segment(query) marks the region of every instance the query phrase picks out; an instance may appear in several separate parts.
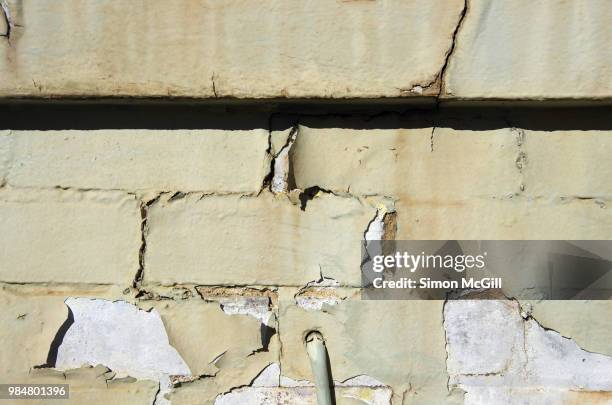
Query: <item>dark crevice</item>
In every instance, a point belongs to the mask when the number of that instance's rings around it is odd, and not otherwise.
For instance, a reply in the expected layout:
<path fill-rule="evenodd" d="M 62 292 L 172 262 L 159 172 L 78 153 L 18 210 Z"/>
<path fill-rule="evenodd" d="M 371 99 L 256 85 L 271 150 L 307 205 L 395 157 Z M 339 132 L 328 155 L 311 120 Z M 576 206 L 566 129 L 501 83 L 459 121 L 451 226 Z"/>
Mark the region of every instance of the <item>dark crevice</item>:
<path fill-rule="evenodd" d="M 262 344 L 262 348 L 257 350 L 256 352 L 268 352 L 271 339 L 276 333 L 276 329 L 262 323 L 260 327 L 261 338 Z"/>
<path fill-rule="evenodd" d="M 264 180 L 264 187 L 267 187 L 271 191 L 273 191 L 273 181 L 275 174 L 275 167 L 276 161 L 282 152 L 289 148 L 288 157 L 289 162 L 287 176 L 287 187 L 286 191 L 288 192 L 296 188 L 295 175 L 294 176 L 293 164 L 291 163 L 292 157 L 292 151 L 291 149 L 297 137 L 299 130 L 299 124 L 295 123 L 291 128 L 285 143 L 273 156 L 272 153 L 272 143 L 271 135 L 273 130 L 270 129 L 268 153 L 271 156 L 270 171 Z"/>
<path fill-rule="evenodd" d="M 67 318 L 58 330 L 53 340 L 52 340 L 45 364 L 41 366 L 37 366 L 37 368 L 52 368 L 56 366 L 58 351 L 59 348 L 62 343 L 65 336 L 70 327 L 74 324 L 74 316 L 69 306 L 68 309 L 68 314 Z"/>
<path fill-rule="evenodd" d="M 463 106 L 442 101 L 437 107 L 420 108 L 410 103 L 385 100 L 348 100 L 333 102 L 329 100 L 314 100 L 308 103 L 297 100 L 280 103 L 245 101 L 241 104 L 214 103 L 156 102 L 143 100 L 87 101 L 78 102 L 57 100 L 0 102 L 0 129 L 25 130 L 70 130 L 125 129 L 201 129 L 246 130 L 263 129 L 267 131 L 290 129 L 298 120 L 304 127 L 317 128 L 387 129 L 448 128 L 463 130 L 489 130 L 513 127 L 529 130 L 612 130 L 612 105 L 602 102 L 589 105 L 578 105 L 547 101 L 535 103 L 507 102 L 501 105 L 494 102 L 466 102 Z"/>
<path fill-rule="evenodd" d="M 161 195 L 158 196 L 146 202 L 141 202 L 140 206 L 141 222 L 141 245 L 139 251 L 139 266 L 133 282 L 132 287 L 140 290 L 144 275 L 145 263 L 145 259 L 147 244 L 146 238 L 148 230 L 148 211 L 149 207 L 158 201 Z M 181 198 L 185 195 L 181 196 L 179 191 L 170 198 L 176 197 L 176 199 Z M 143 291 L 146 296 L 146 291 L 141 290 L 138 295 Z"/>
<path fill-rule="evenodd" d="M 168 202 L 179 200 L 185 197 L 187 194 L 183 192 L 177 191 L 168 199 Z"/>
<path fill-rule="evenodd" d="M 215 78 L 214 71 L 211 76 L 212 90 L 215 98 L 218 98 L 218 94 L 216 88 L 215 82 Z"/>
<path fill-rule="evenodd" d="M 10 43 L 11 34 L 13 23 L 12 23 L 8 6 L 5 1 L 0 1 L 0 7 L 4 21 L 6 26 L 6 30 L 4 33 L 0 34 L 0 37 L 5 37 Z"/>
<path fill-rule="evenodd" d="M 300 206 L 301 211 L 305 211 L 308 203 L 310 201 L 320 192 L 330 193 L 330 191 L 323 189 L 318 186 L 315 186 L 307 188 L 304 191 L 299 194 Z"/>
<path fill-rule="evenodd" d="M 432 127 L 430 138 L 430 151 L 433 152 L 434 152 L 434 138 L 436 126 Z"/>
<path fill-rule="evenodd" d="M 439 73 L 440 86 L 439 88 L 438 99 L 444 94 L 445 90 L 445 75 L 451 58 L 453 54 L 456 47 L 457 40 L 457 36 L 465 20 L 467 13 L 469 9 L 469 0 L 464 0 L 464 6 L 460 14 L 458 22 L 452 35 L 451 46 L 446 54 L 444 63 Z"/>

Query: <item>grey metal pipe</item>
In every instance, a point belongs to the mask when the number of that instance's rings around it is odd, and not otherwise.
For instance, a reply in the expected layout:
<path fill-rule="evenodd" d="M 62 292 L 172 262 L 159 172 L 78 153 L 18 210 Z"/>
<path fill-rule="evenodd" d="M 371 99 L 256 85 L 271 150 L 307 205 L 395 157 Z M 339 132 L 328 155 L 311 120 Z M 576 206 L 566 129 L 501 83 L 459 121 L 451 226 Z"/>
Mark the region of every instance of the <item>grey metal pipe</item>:
<path fill-rule="evenodd" d="M 333 381 L 332 383 L 328 367 L 328 357 L 324 339 L 321 333 L 314 331 L 308 333 L 305 340 L 307 353 L 309 357 L 316 387 L 318 405 L 333 405 L 332 398 Z"/>

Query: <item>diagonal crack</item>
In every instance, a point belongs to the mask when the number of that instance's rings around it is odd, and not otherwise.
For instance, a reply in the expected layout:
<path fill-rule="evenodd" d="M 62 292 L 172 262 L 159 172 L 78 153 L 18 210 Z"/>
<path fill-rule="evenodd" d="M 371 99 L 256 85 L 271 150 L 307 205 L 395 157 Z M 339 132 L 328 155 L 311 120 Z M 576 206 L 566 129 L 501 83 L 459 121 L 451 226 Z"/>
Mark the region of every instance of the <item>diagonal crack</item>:
<path fill-rule="evenodd" d="M 464 6 L 460 14 L 458 22 L 452 35 L 451 45 L 445 56 L 445 60 L 443 65 L 439 73 L 439 77 L 435 79 L 439 79 L 440 81 L 439 91 L 437 97 L 438 101 L 444 91 L 445 83 L 445 75 L 451 58 L 453 54 L 456 47 L 458 34 L 462 26 L 466 16 L 469 9 L 469 0 L 464 0 Z"/>
<path fill-rule="evenodd" d="M 9 8 L 7 3 L 3 0 L 4 1 L 0 1 L 0 7 L 2 11 L 2 15 L 6 25 L 6 29 L 5 33 L 0 34 L 1 37 L 5 37 L 6 39 L 10 41 L 11 33 L 13 27 L 13 23 L 10 14 Z"/>
<path fill-rule="evenodd" d="M 427 83 L 414 85 L 411 89 L 400 89 L 400 92 L 415 93 L 420 95 L 425 93 L 425 91 L 437 87 L 437 93 L 434 93 L 437 104 L 444 91 L 445 74 L 451 58 L 456 47 L 458 33 L 466 17 L 469 7 L 469 0 L 464 0 L 464 5 L 459 15 L 458 21 L 453 31 L 451 38 L 451 44 L 445 54 L 443 63 L 437 74 Z"/>

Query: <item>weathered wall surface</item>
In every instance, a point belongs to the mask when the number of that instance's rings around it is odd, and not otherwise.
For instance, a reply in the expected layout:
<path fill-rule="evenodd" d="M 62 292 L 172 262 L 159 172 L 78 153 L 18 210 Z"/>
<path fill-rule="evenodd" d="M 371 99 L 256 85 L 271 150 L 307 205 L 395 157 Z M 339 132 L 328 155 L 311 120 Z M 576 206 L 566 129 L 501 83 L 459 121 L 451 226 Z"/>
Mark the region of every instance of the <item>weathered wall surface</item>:
<path fill-rule="evenodd" d="M 0 0 L 0 309 L 0 383 L 70 383 L 71 399 L 53 403 L 182 404 L 316 404 L 316 393 L 303 338 L 313 329 L 325 335 L 338 404 L 612 404 L 612 304 L 608 301 L 362 301 L 360 264 L 363 239 L 610 239 L 612 235 L 612 126 L 609 105 L 612 95 L 611 9 L 606 1 L 518 1 L 452 0 L 228 1 Z M 527 99 L 525 110 L 488 108 Z M 83 97 L 94 101 L 61 104 Z M 110 104 L 111 114 L 97 112 Z"/>
<path fill-rule="evenodd" d="M 160 1 L 2 0 L 5 19 L 0 20 L 0 97 L 110 96 L 157 97 L 318 98 L 439 97 L 447 99 L 609 99 L 612 95 L 610 33 L 608 28 L 612 15 L 606 0 L 568 2 L 559 0 L 503 2 L 480 0 L 447 0 L 441 3 L 424 0 L 286 2 L 281 0 L 262 2 L 246 0 L 216 1 L 183 0 L 170 2 Z"/>
<path fill-rule="evenodd" d="M 468 123 L 417 125 L 411 116 L 390 114 L 371 120 L 352 117 L 292 117 L 283 128 L 240 130 L 197 130 L 3 131 L 0 140 L 2 161 L 0 274 L 4 312 L 2 341 L 14 350 L 2 351 L 2 380 L 29 382 L 69 380 L 76 398 L 91 398 L 93 392 L 123 403 L 316 403 L 304 342 L 304 333 L 317 328 L 326 338 L 339 403 L 406 404 L 456 403 L 461 404 L 507 403 L 511 397 L 522 396 L 527 402 L 610 403 L 610 306 L 607 301 L 524 303 L 525 311 L 516 302 L 364 301 L 359 297 L 361 240 L 376 236 L 400 239 L 607 239 L 612 233 L 608 157 L 612 151 L 610 130 L 520 128 L 501 123 L 476 130 Z M 570 375 L 548 377 L 546 363 L 553 362 Z M 546 331 L 536 320 L 558 332 Z"/>

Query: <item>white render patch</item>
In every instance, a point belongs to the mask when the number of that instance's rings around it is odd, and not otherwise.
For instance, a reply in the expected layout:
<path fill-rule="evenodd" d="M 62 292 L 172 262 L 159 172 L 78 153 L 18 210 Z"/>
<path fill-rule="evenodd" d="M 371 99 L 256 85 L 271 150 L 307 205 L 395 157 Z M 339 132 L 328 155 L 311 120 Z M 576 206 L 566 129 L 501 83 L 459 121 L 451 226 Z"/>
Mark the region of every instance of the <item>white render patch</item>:
<path fill-rule="evenodd" d="M 364 233 L 364 239 L 363 246 L 367 253 L 367 257 L 371 258 L 382 253 L 382 244 L 378 243 L 368 243 L 371 241 L 375 241 L 384 240 L 386 229 L 385 218 L 387 214 L 395 213 L 394 207 L 393 209 L 382 203 L 377 206 L 376 214 L 367 227 Z"/>
<path fill-rule="evenodd" d="M 419 85 L 412 87 L 410 90 L 411 93 L 413 93 L 421 95 L 423 92 L 423 87 Z"/>
<path fill-rule="evenodd" d="M 378 240 L 382 240 L 385 232 L 385 228 L 384 219 L 386 214 L 390 212 L 386 206 L 380 205 L 377 209 L 376 215 L 373 220 L 369 223 L 368 227 L 364 234 L 364 239 L 367 243 L 367 241 Z"/>
<path fill-rule="evenodd" d="M 280 374 L 280 367 L 278 363 L 271 363 L 253 381 L 250 386 L 234 389 L 227 393 L 221 394 L 215 399 L 214 405 L 258 405 L 263 404 L 274 405 L 283 403 L 317 405 L 316 390 L 312 382 L 301 380 L 294 380 Z M 355 399 L 365 404 L 376 405 L 391 405 L 392 389 L 370 376 L 361 375 L 349 379 L 343 382 L 335 382 L 336 396 L 340 396 Z"/>
<path fill-rule="evenodd" d="M 460 374 L 477 375 L 500 373 L 505 372 L 512 363 L 516 364 L 520 359 L 513 358 L 520 355 L 524 356 L 523 352 L 515 349 L 521 346 L 523 339 L 523 319 L 519 316 L 508 316 L 508 312 L 514 312 L 514 307 L 512 301 L 468 300 L 448 301 L 445 306 L 445 319 L 447 347 L 449 354 L 447 362 L 447 370 L 451 376 Z M 491 330 L 496 330 L 496 338 L 492 339 Z M 497 355 L 490 355 L 493 349 Z"/>
<path fill-rule="evenodd" d="M 208 302 L 217 302 L 225 313 L 229 315 L 248 315 L 253 317 L 258 320 L 263 324 L 270 327 L 274 327 L 275 317 L 271 307 L 272 302 L 270 297 L 265 291 L 249 288 L 235 287 L 237 288 L 222 288 L 221 291 L 204 287 L 197 287 L 196 289 L 202 298 Z"/>
<path fill-rule="evenodd" d="M 334 306 L 341 302 L 344 298 L 336 291 L 339 284 L 336 279 L 323 277 L 319 280 L 308 282 L 305 287 L 299 290 L 295 297 L 295 302 L 297 306 L 309 311 L 318 311 L 322 310 L 324 305 Z"/>
<path fill-rule="evenodd" d="M 321 311 L 325 305 L 334 306 L 341 302 L 342 298 L 335 293 L 335 289 L 327 287 L 315 288 L 302 291 L 295 297 L 296 305 L 308 311 Z"/>
<path fill-rule="evenodd" d="M 274 158 L 273 177 L 271 183 L 271 191 L 275 193 L 287 193 L 289 186 L 288 182 L 290 167 L 290 158 L 289 154 L 292 146 L 296 139 L 299 131 L 297 126 L 291 129 L 288 137 L 287 142 Z"/>
<path fill-rule="evenodd" d="M 280 367 L 279 363 L 271 363 L 254 379 L 251 385 L 253 387 L 275 387 L 279 386 L 280 382 Z"/>
<path fill-rule="evenodd" d="M 229 315 L 234 315 L 239 314 L 252 316 L 257 319 L 263 324 L 267 326 L 273 326 L 274 320 L 273 313 L 270 309 L 270 301 L 268 297 L 221 297 L 217 298 L 222 310 Z"/>
<path fill-rule="evenodd" d="M 74 322 L 67 331 L 58 349 L 55 368 L 61 370 L 78 368 L 84 365 L 95 366 L 99 364 L 107 367 L 117 374 L 115 378 L 129 376 L 139 379 L 159 380 L 160 390 L 156 399 L 156 404 L 168 404 L 163 395 L 171 390 L 169 375 L 191 375 L 191 371 L 176 349 L 169 344 L 169 339 L 159 313 L 154 309 L 146 311 L 124 301 L 111 301 L 100 299 L 78 298 L 68 298 L 65 302 L 73 316 Z"/>
<path fill-rule="evenodd" d="M 562 336 L 558 332 L 545 329 L 534 318 L 522 319 L 519 304 L 514 300 L 457 300 L 446 302 L 444 310 L 444 325 L 446 333 L 448 358 L 449 388 L 458 387 L 465 391 L 465 405 L 496 404 L 506 404 L 509 398 L 526 398 L 526 404 L 567 402 L 571 400 L 579 403 L 588 401 L 587 395 L 596 395 L 606 403 L 612 402 L 612 357 L 584 351 L 572 340 Z"/>

